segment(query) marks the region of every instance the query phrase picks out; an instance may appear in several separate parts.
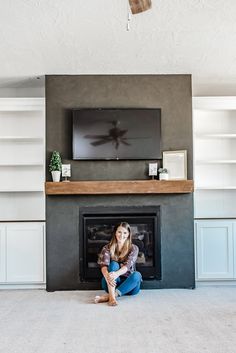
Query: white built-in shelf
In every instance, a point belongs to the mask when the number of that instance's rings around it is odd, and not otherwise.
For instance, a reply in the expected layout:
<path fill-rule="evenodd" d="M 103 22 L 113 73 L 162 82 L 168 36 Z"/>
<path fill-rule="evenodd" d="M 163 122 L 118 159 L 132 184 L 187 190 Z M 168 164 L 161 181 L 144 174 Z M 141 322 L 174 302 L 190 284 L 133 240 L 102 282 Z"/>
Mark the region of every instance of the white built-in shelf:
<path fill-rule="evenodd" d="M 211 134 L 202 133 L 198 133 L 194 136 L 197 138 L 204 139 L 222 139 L 220 138 L 227 139 L 234 139 L 236 138 L 236 134 L 232 133 L 234 134 L 227 133 L 217 134 L 219 133 Z"/>
<path fill-rule="evenodd" d="M 0 221 L 6 221 L 17 220 L 21 221 L 32 220 L 41 220 L 45 219 L 45 195 L 44 191 L 45 171 L 45 98 L 0 98 L 0 144 L 1 148 L 0 161 Z"/>
<path fill-rule="evenodd" d="M 3 193 L 13 193 L 17 192 L 21 193 L 26 192 L 26 193 L 31 192 L 44 192 L 44 189 L 40 188 L 35 188 L 25 189 L 27 188 L 21 189 L 17 189 L 18 188 L 14 189 L 0 189 L 0 192 Z"/>
<path fill-rule="evenodd" d="M 236 280 L 236 246 L 236 222 L 232 221 L 236 216 L 236 97 L 198 97 L 193 99 L 193 135 L 194 157 L 194 178 L 195 182 L 194 205 L 195 229 L 195 250 L 196 278 L 199 280 Z"/>
<path fill-rule="evenodd" d="M 236 190 L 236 186 L 197 186 L 196 185 L 195 190 Z"/>
<path fill-rule="evenodd" d="M 0 104 L 1 103 L 0 111 L 4 112 L 5 111 L 11 112 L 18 111 L 16 112 L 25 111 L 42 111 L 42 107 L 44 106 L 45 100 L 44 98 L 1 98 Z"/>
<path fill-rule="evenodd" d="M 17 163 L 19 164 L 15 163 L 13 164 L 11 163 L 0 163 L 0 167 L 44 167 L 44 164 L 40 162 L 38 163 Z"/>
<path fill-rule="evenodd" d="M 231 160 L 231 159 L 229 160 L 196 160 L 195 163 L 198 164 L 236 164 L 236 160 Z"/>
<path fill-rule="evenodd" d="M 193 102 L 193 109 L 195 110 L 212 111 L 214 112 L 220 110 L 224 112 L 230 110 L 236 110 L 236 98 L 233 96 L 228 96 L 224 97 L 220 96 L 217 96 L 213 97 L 194 97 Z"/>
<path fill-rule="evenodd" d="M 11 141 L 22 142 L 26 142 L 39 141 L 43 142 L 43 137 L 24 136 L 0 136 L 0 141 Z"/>
<path fill-rule="evenodd" d="M 194 179 L 196 184 L 194 199 L 194 212 L 195 218 L 228 218 L 236 216 L 236 115 L 236 97 L 197 97 L 193 99 L 193 120 L 194 154 Z"/>

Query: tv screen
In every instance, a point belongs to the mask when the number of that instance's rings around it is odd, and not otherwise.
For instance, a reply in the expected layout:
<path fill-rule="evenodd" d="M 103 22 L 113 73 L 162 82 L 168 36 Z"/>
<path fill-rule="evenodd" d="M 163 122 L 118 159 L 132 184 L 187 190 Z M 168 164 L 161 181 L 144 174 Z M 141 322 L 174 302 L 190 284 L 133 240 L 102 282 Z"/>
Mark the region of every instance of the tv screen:
<path fill-rule="evenodd" d="M 144 159 L 161 159 L 161 109 L 73 109 L 73 160 L 121 160 Z"/>

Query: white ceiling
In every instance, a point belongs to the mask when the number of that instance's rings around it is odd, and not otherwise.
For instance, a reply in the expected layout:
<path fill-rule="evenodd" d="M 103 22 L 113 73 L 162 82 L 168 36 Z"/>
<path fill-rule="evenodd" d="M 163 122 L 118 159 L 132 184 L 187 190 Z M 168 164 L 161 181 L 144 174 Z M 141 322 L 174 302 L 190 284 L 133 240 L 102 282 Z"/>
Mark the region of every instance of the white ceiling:
<path fill-rule="evenodd" d="M 130 32 L 126 30 L 128 9 L 127 0 L 22 0 L 0 0 L 0 88 L 35 88 L 44 86 L 44 80 L 35 78 L 47 74 L 193 74 L 193 95 L 236 95 L 236 0 L 152 0 L 153 5 L 152 9 L 144 13 L 132 16 Z"/>

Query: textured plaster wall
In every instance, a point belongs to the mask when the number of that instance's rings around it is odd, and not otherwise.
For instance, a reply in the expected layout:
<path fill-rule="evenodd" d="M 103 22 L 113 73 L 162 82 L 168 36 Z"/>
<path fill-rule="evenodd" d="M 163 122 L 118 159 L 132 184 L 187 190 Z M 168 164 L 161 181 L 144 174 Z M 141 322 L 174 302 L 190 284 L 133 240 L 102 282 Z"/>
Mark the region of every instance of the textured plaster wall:
<path fill-rule="evenodd" d="M 192 179 L 192 116 L 191 75 L 98 75 L 64 76 L 58 76 L 47 76 L 46 81 L 47 147 L 47 166 L 52 150 L 60 151 L 64 162 L 72 163 L 72 180 L 137 179 L 147 178 L 147 163 L 143 161 L 72 161 L 72 108 L 100 107 L 161 108 L 162 150 L 169 150 L 188 149 L 188 178 Z M 50 180 L 49 171 L 46 178 Z"/>

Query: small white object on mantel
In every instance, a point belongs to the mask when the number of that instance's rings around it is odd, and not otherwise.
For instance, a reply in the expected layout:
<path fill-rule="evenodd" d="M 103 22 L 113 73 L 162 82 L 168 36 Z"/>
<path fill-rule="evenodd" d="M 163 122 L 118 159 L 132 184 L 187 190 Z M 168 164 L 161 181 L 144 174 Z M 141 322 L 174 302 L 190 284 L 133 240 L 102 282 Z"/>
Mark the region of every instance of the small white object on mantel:
<path fill-rule="evenodd" d="M 156 162 L 154 163 L 149 163 L 149 176 L 152 176 L 153 180 L 155 175 L 156 177 L 157 175 L 158 163 Z"/>
<path fill-rule="evenodd" d="M 62 177 L 66 178 L 63 180 L 63 182 L 69 182 L 69 180 L 67 178 L 70 177 L 71 177 L 71 164 L 62 164 Z"/>
<path fill-rule="evenodd" d="M 169 174 L 167 173 L 160 173 L 159 176 L 159 180 L 169 180 Z"/>

